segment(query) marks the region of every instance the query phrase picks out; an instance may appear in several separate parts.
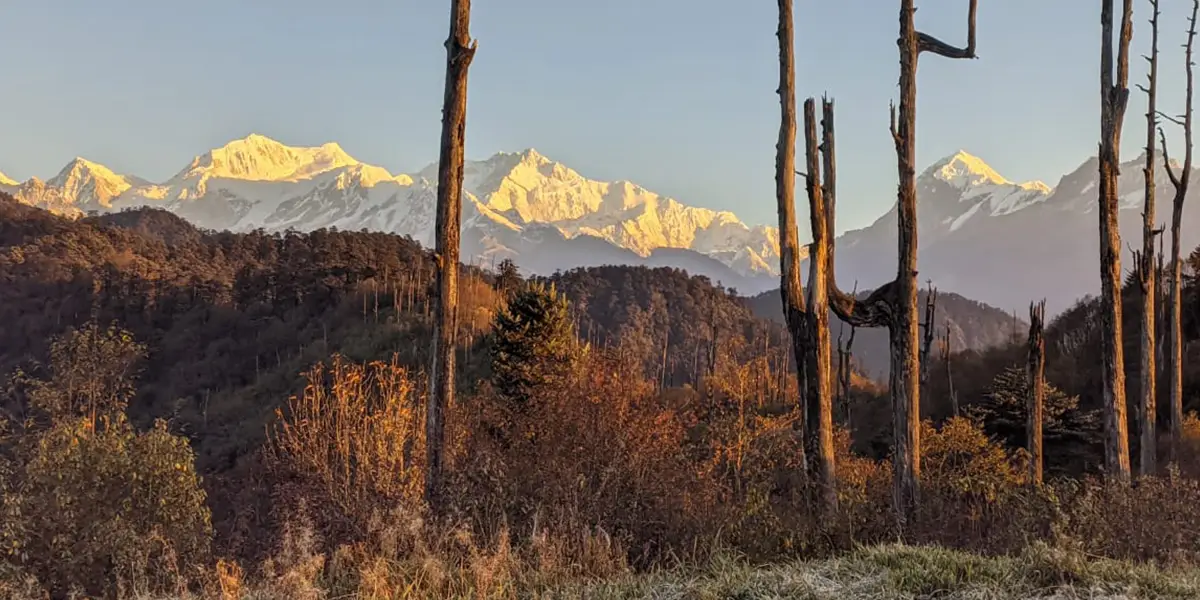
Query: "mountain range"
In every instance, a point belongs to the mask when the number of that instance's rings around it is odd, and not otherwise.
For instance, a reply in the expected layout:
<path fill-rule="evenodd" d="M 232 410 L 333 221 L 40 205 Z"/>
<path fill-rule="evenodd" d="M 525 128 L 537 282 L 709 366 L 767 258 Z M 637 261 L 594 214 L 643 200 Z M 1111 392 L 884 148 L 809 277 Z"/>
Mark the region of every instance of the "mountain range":
<path fill-rule="evenodd" d="M 678 267 L 753 295 L 778 286 L 779 233 L 775 227 L 744 224 L 734 213 L 690 206 L 627 181 L 605 182 L 589 179 L 569 167 L 529 149 L 515 153 L 501 153 L 465 165 L 462 250 L 463 262 L 490 264 L 510 257 L 528 273 L 547 274 L 576 267 L 618 264 Z M 97 163 L 76 157 L 51 179 L 19 182 L 0 174 L 0 188 L 21 201 L 68 217 L 145 205 L 162 207 L 206 229 L 308 231 L 324 227 L 384 231 L 406 235 L 431 248 L 436 214 L 436 163 L 412 174 L 393 175 L 385 169 L 358 161 L 333 142 L 314 147 L 291 147 L 261 135 L 253 134 L 197 156 L 169 180 L 158 183 L 115 172 Z M 1091 158 L 1053 187 L 1040 182 L 1018 183 L 1003 177 L 978 157 L 962 151 L 931 164 L 918 178 L 920 277 L 941 288 L 1009 310 L 1045 296 L 1050 312 L 1062 311 L 1081 296 L 1098 290 L 1096 193 L 1098 165 Z M 869 289 L 895 277 L 896 212 L 894 207 L 868 227 L 838 236 L 836 271 L 843 288 Z M 1139 239 L 1143 159 L 1121 166 L 1121 226 L 1127 240 Z M 1184 248 L 1200 244 L 1200 217 L 1185 211 Z M 1159 166 L 1160 215 L 1169 215 L 1169 182 Z"/>

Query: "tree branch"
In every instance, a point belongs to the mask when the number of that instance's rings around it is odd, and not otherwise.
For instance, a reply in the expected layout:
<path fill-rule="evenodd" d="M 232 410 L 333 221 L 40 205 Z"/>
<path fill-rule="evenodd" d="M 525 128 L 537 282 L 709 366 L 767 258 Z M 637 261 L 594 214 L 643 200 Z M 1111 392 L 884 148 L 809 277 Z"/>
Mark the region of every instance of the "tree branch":
<path fill-rule="evenodd" d="M 823 138 L 820 150 L 824 168 L 824 186 L 815 191 L 822 195 L 828 224 L 827 229 L 828 258 L 826 278 L 828 299 L 831 308 L 842 321 L 856 327 L 887 327 L 891 321 L 893 291 L 894 283 L 883 286 L 871 294 L 865 302 L 860 302 L 854 294 L 847 294 L 838 287 L 835 273 L 836 257 L 834 235 L 836 200 L 836 156 L 834 103 L 826 98 L 823 102 L 821 123 Z M 810 158 L 808 169 L 812 170 L 818 167 Z M 894 122 L 895 110 L 893 104 L 893 135 L 896 136 Z M 812 150 L 817 150 L 814 139 Z"/>
<path fill-rule="evenodd" d="M 902 144 L 903 141 L 897 129 L 896 108 L 894 101 L 889 101 L 889 111 L 890 115 L 889 128 L 890 133 L 893 139 L 894 144 L 898 147 Z"/>
<path fill-rule="evenodd" d="M 1193 97 L 1194 91 L 1194 71 L 1195 63 L 1193 59 L 1195 41 L 1197 34 L 1197 21 L 1200 14 L 1200 0 L 1193 0 L 1193 7 L 1189 22 L 1189 27 L 1187 41 L 1185 45 L 1186 77 L 1186 87 L 1185 110 L 1183 117 L 1185 136 L 1185 158 L 1183 166 L 1183 171 L 1179 177 L 1181 190 L 1180 195 L 1185 195 L 1193 166 L 1193 125 L 1194 103 Z"/>
<path fill-rule="evenodd" d="M 951 59 L 976 59 L 976 20 L 978 0 L 970 0 L 968 19 L 968 38 L 967 45 L 961 48 L 950 45 L 928 34 L 921 32 L 916 32 L 917 38 L 918 53 L 927 52 Z"/>
<path fill-rule="evenodd" d="M 1161 111 L 1156 111 L 1157 115 L 1158 116 L 1178 126 L 1182 127 L 1186 127 L 1185 118 L 1181 116 L 1179 117 L 1173 117 Z"/>
<path fill-rule="evenodd" d="M 833 286 L 829 286 L 829 299 L 830 307 L 841 320 L 856 327 L 881 327 L 890 326 L 894 312 L 893 307 L 895 302 L 896 282 L 891 281 L 876 289 L 864 300 L 860 300 L 854 295 L 845 293 Z"/>
<path fill-rule="evenodd" d="M 1177 190 L 1183 184 L 1179 176 L 1177 176 L 1172 167 L 1165 133 L 1161 127 L 1158 129 L 1161 142 L 1164 166 L 1169 179 Z"/>

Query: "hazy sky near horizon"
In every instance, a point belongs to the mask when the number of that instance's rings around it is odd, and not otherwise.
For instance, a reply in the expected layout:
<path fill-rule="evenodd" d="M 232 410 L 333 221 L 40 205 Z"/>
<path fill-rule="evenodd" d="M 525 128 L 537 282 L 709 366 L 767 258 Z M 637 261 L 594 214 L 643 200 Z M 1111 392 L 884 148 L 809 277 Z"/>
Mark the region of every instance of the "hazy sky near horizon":
<path fill-rule="evenodd" d="M 255 131 L 293 146 L 338 141 L 353 157 L 398 172 L 413 172 L 437 160 L 449 3 L 445 0 L 345 0 L 337 4 L 304 0 L 211 0 L 202 4 L 137 0 L 42 0 L 5 3 L 0 13 L 0 76 L 8 85 L 0 105 L 0 171 L 15 179 L 51 176 L 76 155 L 152 180 L 166 180 L 198 154 Z M 594 179 L 627 179 L 689 204 L 732 210 L 749 223 L 774 224 L 774 147 L 778 129 L 776 2 L 713 0 L 475 0 L 471 27 L 480 47 L 470 72 L 466 155 L 471 159 L 532 147 Z M 1010 179 L 1056 181 L 1095 153 L 1098 137 L 1099 2 L 1084 0 L 984 0 L 979 8 L 978 61 L 923 58 L 919 74 L 918 169 L 961 148 L 979 156 Z M 839 230 L 866 226 L 895 203 L 896 168 L 887 125 L 888 101 L 896 97 L 898 2 L 878 0 L 796 0 L 798 75 L 800 98 L 827 92 L 837 99 L 839 135 Z M 1182 49 L 1190 0 L 1163 0 L 1161 108 L 1176 115 L 1183 105 Z M 967 0 L 921 0 L 918 27 L 957 46 L 965 41 Z M 1126 159 L 1140 155 L 1145 141 L 1145 96 L 1134 90 L 1122 147 Z M 1148 2 L 1137 0 L 1132 84 L 1143 82 L 1145 67 L 1139 56 L 1149 49 Z"/>

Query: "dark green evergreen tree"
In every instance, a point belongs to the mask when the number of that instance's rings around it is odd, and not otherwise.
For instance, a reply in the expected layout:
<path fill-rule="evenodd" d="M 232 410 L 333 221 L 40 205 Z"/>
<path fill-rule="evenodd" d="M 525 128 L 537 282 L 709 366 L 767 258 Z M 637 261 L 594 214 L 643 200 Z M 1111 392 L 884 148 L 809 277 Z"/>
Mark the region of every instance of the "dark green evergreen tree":
<path fill-rule="evenodd" d="M 1076 475 L 1100 465 L 1102 446 L 1100 416 L 1098 411 L 1080 409 L 1078 396 L 1070 396 L 1047 382 L 1044 391 L 1044 441 L 1047 473 L 1062 475 Z M 1010 365 L 994 378 L 982 402 L 967 409 L 968 416 L 982 427 L 988 434 L 1014 449 L 1027 447 L 1027 413 L 1026 400 L 1029 383 L 1024 369 Z"/>
<path fill-rule="evenodd" d="M 538 389 L 561 382 L 569 374 L 578 354 L 578 344 L 570 317 L 567 300 L 553 287 L 538 283 L 526 286 L 516 292 L 506 307 L 498 313 L 494 326 L 494 340 L 490 350 L 492 362 L 492 381 L 501 396 L 515 407 L 529 403 Z"/>

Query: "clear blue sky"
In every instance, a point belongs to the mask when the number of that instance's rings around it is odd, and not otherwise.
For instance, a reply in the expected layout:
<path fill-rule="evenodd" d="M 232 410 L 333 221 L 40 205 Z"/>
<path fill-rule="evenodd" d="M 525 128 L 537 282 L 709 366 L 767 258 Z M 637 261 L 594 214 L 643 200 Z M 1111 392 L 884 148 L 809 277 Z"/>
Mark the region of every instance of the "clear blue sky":
<path fill-rule="evenodd" d="M 354 157 L 399 172 L 416 170 L 436 160 L 449 0 L 212 0 L 205 2 L 44 0 L 6 3 L 0 10 L 0 76 L 6 84 L 0 107 L 0 170 L 13 178 L 50 177 L 76 154 L 155 181 L 168 178 L 200 152 L 255 131 L 296 146 L 338 141 Z M 773 223 L 773 160 L 778 121 L 775 2 L 712 0 L 475 0 L 472 28 L 480 48 L 471 72 L 467 152 L 470 159 L 531 146 L 595 179 L 630 179 L 691 204 L 733 210 L 751 223 Z M 1011 179 L 1044 179 L 1051 185 L 1094 152 L 1097 144 L 1099 3 L 1093 0 L 983 0 L 980 10 L 979 61 L 923 60 L 919 78 L 918 159 L 921 168 L 961 147 L 980 156 Z M 897 2 L 880 0 L 797 0 L 800 96 L 831 92 L 838 101 L 841 194 L 839 229 L 868 225 L 894 202 L 895 160 L 886 127 L 888 103 L 897 90 Z M 1189 0 L 1165 0 L 1163 108 L 1182 111 L 1181 49 Z M 967 0 L 919 0 L 919 27 L 956 45 L 964 42 Z M 1127 158 L 1139 155 L 1144 138 L 1144 96 L 1134 93 L 1124 147 Z M 1149 46 L 1144 0 L 1138 0 L 1138 52 Z M 1134 82 L 1140 82 L 1143 61 L 1136 59 Z"/>

